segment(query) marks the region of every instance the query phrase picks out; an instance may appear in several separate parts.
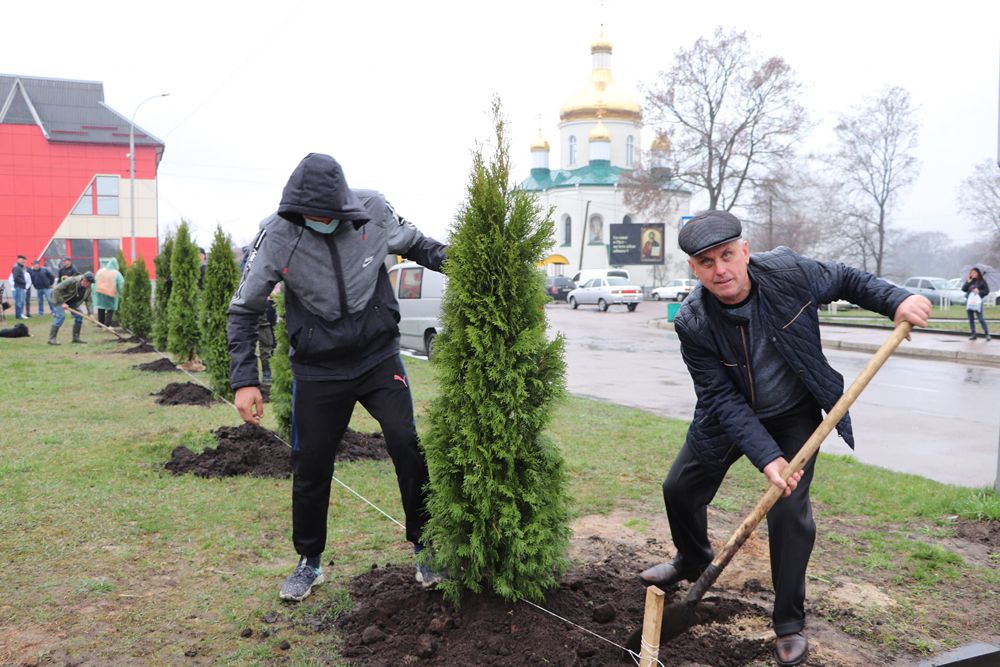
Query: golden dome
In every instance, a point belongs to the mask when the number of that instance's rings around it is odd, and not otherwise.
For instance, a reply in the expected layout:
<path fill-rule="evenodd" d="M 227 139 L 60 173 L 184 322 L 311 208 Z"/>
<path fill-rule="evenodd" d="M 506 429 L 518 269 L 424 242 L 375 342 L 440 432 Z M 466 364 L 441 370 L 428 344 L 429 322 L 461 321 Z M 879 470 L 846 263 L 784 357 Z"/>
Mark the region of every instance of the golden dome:
<path fill-rule="evenodd" d="M 560 112 L 560 121 L 565 122 L 575 120 L 592 120 L 598 118 L 598 111 L 603 109 L 603 117 L 607 119 L 624 120 L 641 122 L 642 116 L 641 107 L 634 96 L 620 88 L 613 79 L 610 68 L 611 42 L 605 38 L 602 31 L 601 36 L 590 46 L 594 64 L 589 83 L 563 106 Z"/>
<path fill-rule="evenodd" d="M 651 146 L 651 150 L 655 152 L 669 152 L 671 149 L 671 145 L 669 139 L 665 133 L 658 133 Z"/>
<path fill-rule="evenodd" d="M 602 120 L 600 118 L 598 122 L 590 132 L 588 136 L 590 142 L 602 141 L 609 142 L 611 141 L 611 137 L 610 133 L 604 125 Z"/>
<path fill-rule="evenodd" d="M 549 151 L 550 147 L 549 143 L 545 139 L 542 133 L 541 129 L 539 129 L 538 137 L 535 140 L 531 145 L 531 151 Z"/>

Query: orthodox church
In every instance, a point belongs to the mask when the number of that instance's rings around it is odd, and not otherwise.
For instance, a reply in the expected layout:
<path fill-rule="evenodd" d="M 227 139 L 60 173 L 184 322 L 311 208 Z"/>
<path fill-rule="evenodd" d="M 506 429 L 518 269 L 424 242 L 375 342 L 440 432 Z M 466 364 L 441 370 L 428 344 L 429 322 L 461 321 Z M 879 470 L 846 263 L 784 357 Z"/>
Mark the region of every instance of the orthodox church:
<path fill-rule="evenodd" d="M 672 194 L 670 206 L 661 219 L 651 220 L 625 203 L 622 179 L 641 165 L 642 110 L 635 95 L 617 85 L 611 73 L 612 43 L 602 34 L 591 44 L 592 66 L 589 82 L 565 103 L 560 111 L 558 169 L 550 168 L 550 146 L 541 129 L 531 148 L 531 175 L 518 186 L 522 189 L 536 193 L 542 211 L 552 207 L 556 231 L 550 254 L 543 262 L 549 274 L 573 276 L 582 269 L 621 267 L 628 269 L 633 283 L 650 288 L 662 283 L 672 273 L 687 275 L 686 258 L 677 246 L 677 232 L 680 219 L 689 213 L 690 193 L 665 179 L 660 187 Z M 650 149 L 650 160 L 664 163 L 669 146 L 665 137 L 657 137 Z"/>

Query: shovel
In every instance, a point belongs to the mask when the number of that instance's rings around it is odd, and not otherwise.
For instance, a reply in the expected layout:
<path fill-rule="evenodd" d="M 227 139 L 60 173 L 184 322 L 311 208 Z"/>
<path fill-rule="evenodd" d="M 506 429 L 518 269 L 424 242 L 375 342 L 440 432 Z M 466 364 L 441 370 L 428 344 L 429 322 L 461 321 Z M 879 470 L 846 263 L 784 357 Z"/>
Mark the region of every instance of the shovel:
<path fill-rule="evenodd" d="M 781 496 L 782 491 L 771 484 L 767 491 L 754 509 L 744 520 L 710 565 L 704 571 L 691 588 L 683 602 L 670 605 L 665 611 L 665 617 L 661 627 L 660 644 L 668 642 L 684 632 L 697 622 L 696 607 L 723 570 L 769 510 Z M 913 329 L 910 323 L 904 322 L 897 325 L 888 339 L 884 342 L 852 384 L 847 389 L 799 451 L 782 472 L 782 479 L 786 481 L 806 464 L 818 450 L 821 444 L 842 418 L 876 373 Z M 631 634 L 626 644 L 629 649 L 638 651 L 641 635 L 641 628 Z"/>

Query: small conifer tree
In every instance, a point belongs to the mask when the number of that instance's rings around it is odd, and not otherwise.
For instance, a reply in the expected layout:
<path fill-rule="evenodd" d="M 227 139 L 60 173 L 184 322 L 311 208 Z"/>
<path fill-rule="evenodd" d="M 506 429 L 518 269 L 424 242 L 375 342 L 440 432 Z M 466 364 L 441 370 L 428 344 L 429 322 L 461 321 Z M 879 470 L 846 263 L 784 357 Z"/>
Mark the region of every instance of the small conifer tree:
<path fill-rule="evenodd" d="M 285 321 L 285 305 L 283 292 L 275 294 L 275 305 L 278 316 L 278 321 L 274 329 L 276 345 L 271 358 L 272 383 L 269 401 L 274 411 L 278 426 L 278 432 L 284 439 L 289 440 L 291 436 L 292 394 L 292 377 L 288 352 L 289 343 Z"/>
<path fill-rule="evenodd" d="M 200 303 L 201 309 L 201 331 L 200 348 L 213 389 L 219 394 L 228 398 L 233 394 L 229 382 L 229 365 L 230 361 L 227 338 L 227 309 L 239 282 L 239 271 L 233 255 L 230 239 L 219 226 L 216 230 L 212 245 L 208 253 L 205 277 Z"/>
<path fill-rule="evenodd" d="M 134 335 L 144 340 L 148 337 L 152 328 L 153 320 L 151 301 L 151 281 L 143 258 L 137 258 L 135 262 L 127 269 L 125 280 L 125 290 L 122 297 L 121 312 L 122 324 Z"/>
<path fill-rule="evenodd" d="M 467 198 L 453 226 L 445 271 L 449 279 L 442 306 L 443 331 L 436 341 L 435 362 L 439 371 L 440 393 L 429 410 L 430 427 L 424 442 L 431 478 L 428 507 L 431 517 L 425 532 L 435 553 L 435 564 L 451 574 L 442 586 L 448 599 L 457 604 L 464 588 L 476 592 L 490 588 L 506 600 L 542 598 L 545 590 L 556 585 L 566 564 L 565 553 L 569 535 L 562 455 L 542 432 L 550 418 L 553 400 L 564 391 L 563 340 L 546 337 L 544 276 L 535 266 L 551 243 L 554 223 L 539 208 L 532 193 L 511 188 L 508 140 L 498 101 L 494 101 L 493 112 L 497 145 L 489 163 L 481 147 L 475 151 Z"/>
<path fill-rule="evenodd" d="M 167 311 L 167 349 L 178 364 L 190 363 L 195 360 L 199 344 L 200 333 L 198 319 L 198 291 L 197 284 L 200 273 L 198 247 L 192 242 L 187 222 L 182 220 L 175 236 L 170 268 L 171 288 Z"/>
<path fill-rule="evenodd" d="M 124 276 L 127 270 L 130 265 L 126 260 L 125 255 L 123 249 L 119 247 L 116 254 L 116 259 L 120 270 Z"/>
<path fill-rule="evenodd" d="M 172 282 L 170 278 L 170 269 L 174 243 L 174 234 L 169 232 L 154 261 L 156 272 L 156 281 L 153 323 L 153 345 L 159 350 L 166 350 L 168 338 L 168 308 Z"/>

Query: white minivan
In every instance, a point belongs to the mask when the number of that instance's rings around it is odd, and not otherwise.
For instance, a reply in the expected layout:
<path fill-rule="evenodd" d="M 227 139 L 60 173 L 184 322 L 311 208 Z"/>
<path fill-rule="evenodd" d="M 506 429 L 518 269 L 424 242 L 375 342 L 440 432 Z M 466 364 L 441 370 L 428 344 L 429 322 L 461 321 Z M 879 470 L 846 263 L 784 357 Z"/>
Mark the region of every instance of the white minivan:
<path fill-rule="evenodd" d="M 400 308 L 400 343 L 402 347 L 414 350 L 430 358 L 433 350 L 434 339 L 442 329 L 440 317 L 441 309 L 441 298 L 447 283 L 446 277 L 440 273 L 426 268 L 414 262 L 406 261 L 389 268 L 389 279 Z"/>

